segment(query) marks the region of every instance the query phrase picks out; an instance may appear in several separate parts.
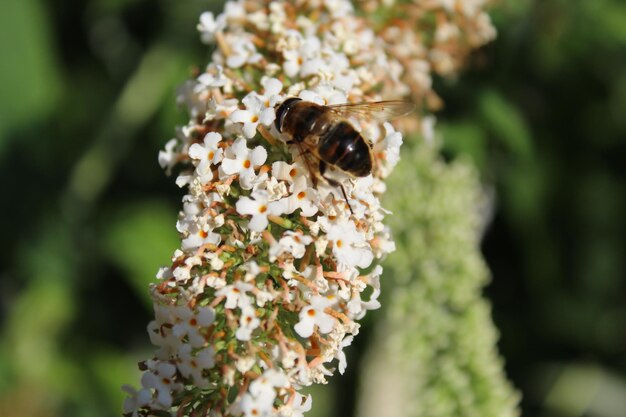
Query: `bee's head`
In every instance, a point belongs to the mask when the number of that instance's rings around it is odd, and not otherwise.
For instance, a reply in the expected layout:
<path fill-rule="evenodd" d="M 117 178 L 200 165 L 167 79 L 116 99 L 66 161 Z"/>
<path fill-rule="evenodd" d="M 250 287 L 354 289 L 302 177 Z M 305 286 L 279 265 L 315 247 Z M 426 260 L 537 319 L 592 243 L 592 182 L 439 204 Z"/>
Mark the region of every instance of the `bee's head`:
<path fill-rule="evenodd" d="M 287 99 L 280 104 L 276 106 L 276 112 L 275 125 L 278 131 L 282 133 L 283 124 L 285 117 L 289 111 L 297 102 L 302 100 L 299 98 L 293 97 Z"/>

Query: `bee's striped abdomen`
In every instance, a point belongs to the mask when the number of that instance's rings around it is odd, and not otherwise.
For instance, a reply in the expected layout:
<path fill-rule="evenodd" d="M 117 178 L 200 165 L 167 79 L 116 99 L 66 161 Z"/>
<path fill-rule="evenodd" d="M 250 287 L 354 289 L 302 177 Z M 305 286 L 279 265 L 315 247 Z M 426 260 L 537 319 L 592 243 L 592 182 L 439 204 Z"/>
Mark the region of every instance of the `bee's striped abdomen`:
<path fill-rule="evenodd" d="M 320 137 L 318 151 L 321 159 L 325 161 L 330 162 L 342 170 L 359 177 L 366 176 L 371 173 L 372 168 L 370 150 L 366 142 L 358 131 L 349 123 L 345 121 L 340 121 L 331 127 Z"/>

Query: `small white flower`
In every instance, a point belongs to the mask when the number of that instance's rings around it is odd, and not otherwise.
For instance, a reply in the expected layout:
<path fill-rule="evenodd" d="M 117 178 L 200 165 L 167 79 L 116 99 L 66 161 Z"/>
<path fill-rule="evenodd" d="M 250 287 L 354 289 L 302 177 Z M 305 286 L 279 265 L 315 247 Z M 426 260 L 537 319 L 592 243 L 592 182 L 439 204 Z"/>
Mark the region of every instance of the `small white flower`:
<path fill-rule="evenodd" d="M 270 262 L 276 261 L 274 260 L 284 253 L 290 253 L 295 259 L 299 259 L 304 256 L 306 248 L 313 240 L 312 236 L 305 235 L 300 231 L 293 231 L 287 230 L 277 243 L 270 246 L 269 253 L 269 258 Z"/>
<path fill-rule="evenodd" d="M 280 215 L 284 213 L 284 204 L 280 201 L 268 202 L 268 193 L 264 190 L 257 190 L 250 195 L 254 198 L 242 197 L 236 202 L 236 209 L 238 213 L 245 215 L 253 215 L 248 225 L 248 228 L 253 231 L 259 232 L 264 230 L 268 224 L 268 215 Z"/>
<path fill-rule="evenodd" d="M 178 351 L 178 363 L 177 367 L 181 374 L 186 378 L 190 378 L 197 387 L 204 388 L 208 387 L 208 381 L 202 374 L 205 369 L 212 369 L 215 363 L 214 360 L 215 353 L 212 347 L 207 347 L 195 353 L 192 353 L 192 346 L 188 344 L 183 344 Z"/>
<path fill-rule="evenodd" d="M 249 390 L 250 394 L 258 398 L 262 397 L 267 399 L 273 401 L 276 395 L 276 388 L 288 388 L 290 385 L 288 378 L 283 372 L 273 369 L 268 369 L 258 378 L 251 382 Z"/>
<path fill-rule="evenodd" d="M 295 398 L 289 403 L 285 405 L 279 409 L 279 417 L 303 417 L 305 413 L 311 410 L 312 406 L 312 397 L 310 394 L 305 397 L 305 396 L 296 392 L 294 394 Z"/>
<path fill-rule="evenodd" d="M 158 157 L 158 161 L 161 168 L 165 169 L 167 174 L 169 175 L 173 167 L 177 162 L 178 153 L 174 151 L 178 141 L 175 139 L 171 139 L 165 144 L 165 149 L 159 152 Z"/>
<path fill-rule="evenodd" d="M 243 374 L 244 374 L 250 370 L 251 370 L 254 365 L 256 365 L 258 359 L 253 355 L 249 355 L 251 356 L 242 356 L 238 357 L 235 363 L 236 370 Z"/>
<path fill-rule="evenodd" d="M 280 94 L 282 90 L 283 86 L 282 82 L 276 78 L 269 78 L 265 77 L 261 83 L 263 87 L 264 91 L 263 95 L 257 95 L 261 100 L 266 108 L 274 108 L 283 98 Z"/>
<path fill-rule="evenodd" d="M 258 62 L 262 59 L 262 55 L 258 53 L 254 45 L 251 40 L 239 37 L 233 39 L 231 54 L 227 57 L 226 62 L 227 66 L 233 68 L 239 68 L 246 64 L 253 64 Z"/>
<path fill-rule="evenodd" d="M 305 101 L 309 101 L 321 105 L 346 104 L 347 98 L 345 93 L 331 86 L 324 83 L 322 83 L 311 90 L 302 90 L 298 93 L 298 97 Z"/>
<path fill-rule="evenodd" d="M 181 248 L 185 251 L 192 251 L 206 244 L 211 244 L 215 245 L 219 243 L 221 239 L 220 234 L 213 232 L 208 224 L 200 226 L 197 222 L 186 222 L 180 221 L 176 224 L 180 232 L 188 232 L 188 234 L 181 242 Z"/>
<path fill-rule="evenodd" d="M 250 299 L 246 292 L 252 291 L 255 287 L 251 284 L 240 281 L 236 281 L 233 285 L 228 285 L 217 291 L 215 295 L 219 297 L 224 296 L 226 297 L 225 308 L 230 309 L 239 308 L 243 309 L 251 304 Z"/>
<path fill-rule="evenodd" d="M 333 244 L 332 252 L 337 259 L 338 263 L 347 266 L 357 266 L 361 268 L 365 268 L 369 266 L 373 259 L 373 254 L 370 247 L 362 233 L 357 230 L 354 223 L 345 220 L 331 225 L 330 229 L 328 230 L 327 237 Z"/>
<path fill-rule="evenodd" d="M 153 369 L 144 373 L 141 380 L 143 388 L 154 389 L 156 392 L 156 405 L 164 409 L 171 407 L 173 399 L 173 393 L 180 391 L 184 386 L 178 382 L 174 382 L 174 378 L 176 373 L 176 367 L 170 363 L 164 362 L 159 362 Z"/>
<path fill-rule="evenodd" d="M 260 319 L 256 316 L 256 312 L 254 308 L 248 305 L 249 306 L 244 306 L 241 310 L 241 314 L 238 328 L 235 335 L 237 339 L 242 341 L 246 341 L 250 340 L 252 332 L 260 325 Z"/>
<path fill-rule="evenodd" d="M 223 67 L 214 63 L 210 63 L 205 72 L 199 75 L 196 80 L 198 82 L 198 86 L 196 92 L 199 93 L 208 88 L 223 87 L 230 82 L 229 78 L 224 75 L 223 71 Z"/>
<path fill-rule="evenodd" d="M 184 305 L 175 307 L 173 312 L 177 322 L 172 329 L 172 334 L 182 340 L 186 336 L 191 346 L 196 347 L 204 346 L 206 342 L 204 335 L 200 331 L 200 329 L 205 329 L 215 320 L 215 313 L 213 309 L 209 307 L 200 307 L 194 312 L 188 306 Z"/>
<path fill-rule="evenodd" d="M 295 181 L 292 187 L 292 195 L 286 199 L 286 213 L 293 213 L 296 209 L 301 209 L 301 214 L 306 217 L 309 217 L 318 212 L 318 208 L 319 196 L 317 190 L 309 186 L 307 182 L 307 178 L 304 176 L 299 176 Z"/>
<path fill-rule="evenodd" d="M 384 152 L 384 159 L 390 167 L 395 166 L 399 160 L 400 151 L 400 147 L 403 143 L 402 134 L 396 131 L 390 123 L 384 123 L 385 133 L 386 131 L 385 138 L 380 142 L 375 145 L 374 152 Z"/>
<path fill-rule="evenodd" d="M 206 115 L 206 120 L 219 119 L 224 119 L 229 117 L 234 111 L 238 109 L 239 100 L 235 99 L 225 99 L 218 102 L 213 96 L 208 103 L 208 107 Z"/>
<path fill-rule="evenodd" d="M 235 123 L 242 123 L 243 125 L 242 131 L 248 139 L 253 138 L 256 134 L 258 123 L 268 126 L 275 120 L 275 112 L 274 108 L 265 106 L 264 98 L 254 93 L 249 93 L 242 101 L 246 108 L 245 110 L 236 110 L 230 115 L 229 119 Z"/>
<path fill-rule="evenodd" d="M 304 77 L 317 73 L 324 64 L 324 62 L 321 58 L 321 43 L 319 38 L 315 36 L 310 36 L 303 39 L 301 33 L 294 31 L 288 31 L 287 36 L 287 43 L 290 48 L 283 50 L 283 56 L 284 60 L 283 67 L 285 74 L 290 77 L 294 77 L 297 75 Z"/>
<path fill-rule="evenodd" d="M 150 390 L 146 388 L 144 388 L 138 391 L 129 385 L 123 385 L 122 390 L 128 394 L 128 397 L 124 400 L 123 405 L 123 409 L 124 413 L 132 413 L 141 408 L 147 406 L 151 403 L 152 398 L 152 394 Z"/>
<path fill-rule="evenodd" d="M 218 145 L 222 139 L 220 134 L 216 132 L 208 132 L 204 138 L 204 145 L 196 143 L 189 148 L 189 156 L 193 159 L 199 162 L 196 168 L 196 172 L 203 184 L 207 183 L 213 179 L 213 174 L 211 168 L 211 166 L 221 162 L 223 155 L 223 150 Z"/>
<path fill-rule="evenodd" d="M 297 177 L 304 175 L 307 171 L 301 164 L 297 162 L 293 164 L 289 164 L 283 161 L 277 161 L 272 164 L 272 176 L 280 180 L 286 181 L 290 183 L 293 183 Z"/>
<path fill-rule="evenodd" d="M 171 342 L 172 348 L 177 348 L 180 343 L 180 341 L 171 334 L 170 328 L 175 319 L 172 313 L 172 307 L 167 305 L 162 305 L 155 302 L 154 307 L 155 319 L 148 324 L 148 332 L 153 344 L 161 347 Z M 160 327 L 165 324 L 168 326 Z"/>
<path fill-rule="evenodd" d="M 247 393 L 241 397 L 241 400 L 233 405 L 232 415 L 240 415 L 242 414 L 246 417 L 265 417 L 269 415 L 272 410 L 272 402 L 269 402 L 265 397 L 255 397 Z"/>
<path fill-rule="evenodd" d="M 363 306 L 368 310 L 374 310 L 380 308 L 381 305 L 377 298 L 381 295 L 380 282 L 380 276 L 382 275 L 383 269 L 381 265 L 377 265 L 374 269 L 369 275 L 369 285 L 374 289 L 370 297 L 369 301 L 363 302 Z"/>
<path fill-rule="evenodd" d="M 339 372 L 343 375 L 347 366 L 347 361 L 346 356 L 344 350 L 345 347 L 350 346 L 355 336 L 349 335 L 344 338 L 341 342 L 337 350 L 337 354 L 336 356 L 339 362 L 338 364 Z"/>
<path fill-rule="evenodd" d="M 243 189 L 252 189 L 254 178 L 256 178 L 255 169 L 264 163 L 267 157 L 267 151 L 261 146 L 257 146 L 252 150 L 246 147 L 246 139 L 239 138 L 227 149 L 219 169 L 221 179 L 235 174 L 239 174 L 239 182 Z"/>
<path fill-rule="evenodd" d="M 226 16 L 223 14 L 218 15 L 217 20 L 212 12 L 205 12 L 200 15 L 200 21 L 196 29 L 201 33 L 201 42 L 208 44 L 212 44 L 215 38 L 215 33 L 221 31 L 225 28 L 226 24 Z"/>
<path fill-rule="evenodd" d="M 315 326 L 319 328 L 320 333 L 325 334 L 331 332 L 335 323 L 335 319 L 330 315 L 323 311 L 333 303 L 327 297 L 319 296 L 313 296 L 310 301 L 310 305 L 302 309 L 299 314 L 300 321 L 294 326 L 295 330 L 301 337 L 306 338 L 310 337 L 313 333 Z"/>

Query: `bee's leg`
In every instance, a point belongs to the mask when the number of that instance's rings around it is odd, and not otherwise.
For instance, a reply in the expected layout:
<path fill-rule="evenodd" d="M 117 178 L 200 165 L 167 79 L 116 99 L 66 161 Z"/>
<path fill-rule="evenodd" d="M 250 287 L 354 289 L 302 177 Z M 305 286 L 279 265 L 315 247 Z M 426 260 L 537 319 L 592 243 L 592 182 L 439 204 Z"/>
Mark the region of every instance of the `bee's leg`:
<path fill-rule="evenodd" d="M 347 195 L 343 186 L 341 183 L 333 179 L 326 177 L 324 174 L 327 166 L 325 162 L 321 161 L 319 163 L 319 172 L 323 179 L 327 182 L 332 186 L 340 188 L 344 197 L 344 199 L 352 215 L 353 214 L 354 216 L 354 213 L 350 204 L 348 200 Z"/>
<path fill-rule="evenodd" d="M 313 188 L 317 188 L 318 181 L 318 177 L 313 171 L 309 170 L 310 172 L 311 180 L 313 187 Z"/>

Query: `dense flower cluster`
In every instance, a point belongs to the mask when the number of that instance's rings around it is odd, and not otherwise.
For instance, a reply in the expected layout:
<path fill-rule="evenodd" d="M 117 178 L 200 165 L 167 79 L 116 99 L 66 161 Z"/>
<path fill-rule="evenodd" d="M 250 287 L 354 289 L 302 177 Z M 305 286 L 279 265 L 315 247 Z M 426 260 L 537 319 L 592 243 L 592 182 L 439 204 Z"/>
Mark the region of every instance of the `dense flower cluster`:
<path fill-rule="evenodd" d="M 366 120 L 353 120 L 354 125 L 373 146 L 374 168 L 371 176 L 355 179 L 337 171 L 330 174 L 344 186 L 347 200 L 339 189 L 321 181 L 316 186 L 298 148 L 290 145 L 274 126 L 277 106 L 290 96 L 324 105 L 398 98 L 406 92 L 402 78 L 411 70 L 393 56 L 391 44 L 378 35 L 366 19 L 357 18 L 351 2 L 342 0 L 252 1 L 227 1 L 223 14 L 202 13 L 198 27 L 203 42 L 217 45 L 207 69 L 181 87 L 177 100 L 188 109 L 191 118 L 159 155 L 159 163 L 169 173 L 175 172 L 177 185 L 186 189 L 177 225 L 182 245 L 174 254 L 171 265 L 158 271 L 159 283 L 151 288 L 156 318 L 147 326 L 151 341 L 158 349 L 152 359 L 142 362 L 141 390 L 125 387 L 129 395 L 123 407 L 126 415 L 300 416 L 311 408 L 311 398 L 298 393 L 301 387 L 324 382 L 337 366 L 342 374 L 347 364 L 343 350 L 359 331 L 358 321 L 368 310 L 379 308 L 381 267 L 375 263 L 395 248 L 383 219 L 387 213 L 377 198 L 385 189 L 383 180 L 397 163 L 402 136 L 389 122 L 382 125 Z"/>
<path fill-rule="evenodd" d="M 444 76 L 453 76 L 460 68 L 471 51 L 494 39 L 496 33 L 489 16 L 485 11 L 485 6 L 493 0 L 358 0 L 366 15 L 372 17 L 372 26 L 377 29 L 377 34 L 387 43 L 387 52 L 398 65 L 389 67 L 393 77 L 402 81 L 399 85 L 401 90 L 393 94 L 410 94 L 417 104 L 422 104 L 431 109 L 437 109 L 443 104 L 433 89 L 432 73 Z"/>

